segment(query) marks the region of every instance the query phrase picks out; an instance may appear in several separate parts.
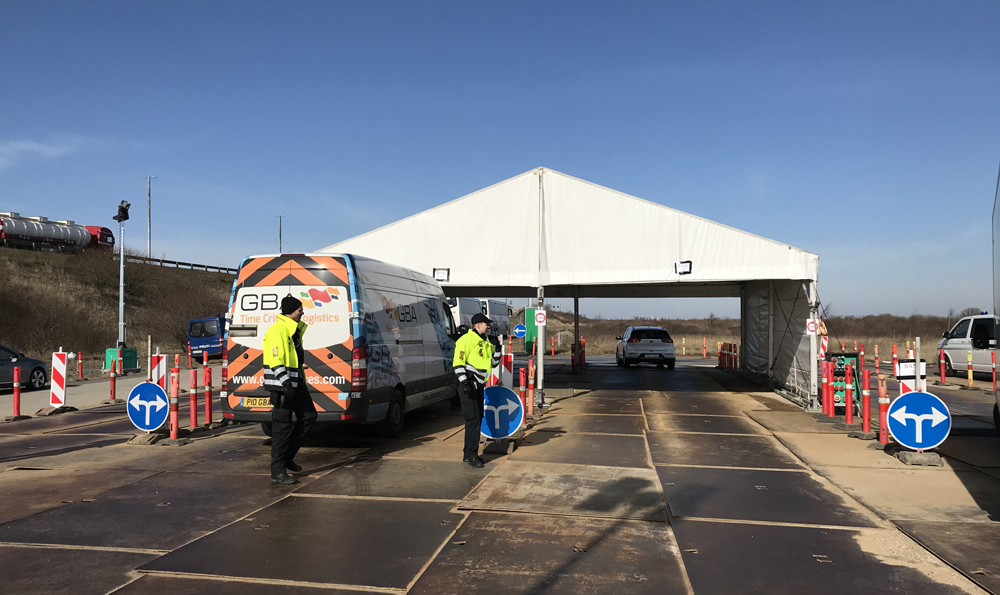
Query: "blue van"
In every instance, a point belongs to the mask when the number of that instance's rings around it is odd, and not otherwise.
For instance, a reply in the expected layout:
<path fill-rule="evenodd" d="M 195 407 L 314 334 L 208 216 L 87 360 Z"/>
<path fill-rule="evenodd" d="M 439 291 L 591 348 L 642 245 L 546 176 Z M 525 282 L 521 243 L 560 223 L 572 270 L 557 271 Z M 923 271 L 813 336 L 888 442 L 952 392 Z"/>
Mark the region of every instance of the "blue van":
<path fill-rule="evenodd" d="M 227 339 L 224 314 L 211 317 L 189 320 L 188 340 L 192 355 L 200 359 L 206 351 L 210 357 L 221 357 L 222 347 L 222 342 Z"/>

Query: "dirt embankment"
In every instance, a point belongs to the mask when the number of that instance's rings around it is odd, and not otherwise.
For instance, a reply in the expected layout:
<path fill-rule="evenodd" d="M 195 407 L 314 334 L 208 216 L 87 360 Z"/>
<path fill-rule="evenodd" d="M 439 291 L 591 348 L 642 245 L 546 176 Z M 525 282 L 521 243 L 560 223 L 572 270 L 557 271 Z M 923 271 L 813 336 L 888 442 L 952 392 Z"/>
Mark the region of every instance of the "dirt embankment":
<path fill-rule="evenodd" d="M 0 248 L 0 343 L 47 361 L 60 346 L 69 351 L 83 351 L 87 360 L 103 357 L 104 349 L 117 345 L 119 264 L 110 254 L 92 251 L 77 255 L 46 253 Z M 233 275 L 127 263 L 125 279 L 125 316 L 128 332 L 128 342 L 143 354 L 147 335 L 151 335 L 155 346 L 170 352 L 185 349 L 188 320 L 220 313 L 226 311 Z"/>

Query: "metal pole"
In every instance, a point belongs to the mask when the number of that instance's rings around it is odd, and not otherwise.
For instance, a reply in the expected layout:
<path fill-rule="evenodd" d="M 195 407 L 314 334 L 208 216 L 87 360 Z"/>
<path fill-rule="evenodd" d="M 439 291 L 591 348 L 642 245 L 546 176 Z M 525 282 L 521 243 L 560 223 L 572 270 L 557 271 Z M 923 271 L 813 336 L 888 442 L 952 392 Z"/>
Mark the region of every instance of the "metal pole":
<path fill-rule="evenodd" d="M 284 216 L 278 216 L 279 222 L 279 254 L 283 253 L 282 252 L 282 217 Z"/>
<path fill-rule="evenodd" d="M 124 312 L 124 280 L 125 256 L 124 220 L 120 224 L 120 241 L 119 245 L 120 267 L 119 307 L 119 328 L 118 341 L 119 347 L 124 347 L 126 343 L 126 336 Z"/>
<path fill-rule="evenodd" d="M 914 345 L 915 365 L 915 381 L 914 385 L 916 391 L 922 391 L 926 390 L 921 381 L 920 358 L 920 337 L 916 337 Z"/>
<path fill-rule="evenodd" d="M 157 178 L 154 176 L 145 176 L 144 179 L 147 179 L 148 184 L 147 185 L 147 258 L 151 258 L 151 179 Z"/>
<path fill-rule="evenodd" d="M 817 343 L 818 333 L 817 329 L 817 333 L 809 335 L 809 378 L 810 388 L 808 394 L 810 398 L 810 408 L 814 410 L 819 407 L 819 402 L 817 396 L 817 365 L 816 367 L 818 348 Z M 809 318 L 818 329 L 818 306 L 816 296 L 816 287 L 815 282 L 810 282 L 808 286 L 808 293 L 810 313 Z"/>
<path fill-rule="evenodd" d="M 574 287 L 574 355 L 576 362 L 576 368 L 579 372 L 581 360 L 580 355 L 581 349 L 579 323 L 579 287 Z"/>
<path fill-rule="evenodd" d="M 546 325 L 537 326 L 537 343 L 538 347 L 536 350 L 536 373 L 535 386 L 537 391 L 544 391 L 544 370 L 545 334 Z M 539 286 L 537 296 L 537 307 L 544 310 L 544 288 Z"/>

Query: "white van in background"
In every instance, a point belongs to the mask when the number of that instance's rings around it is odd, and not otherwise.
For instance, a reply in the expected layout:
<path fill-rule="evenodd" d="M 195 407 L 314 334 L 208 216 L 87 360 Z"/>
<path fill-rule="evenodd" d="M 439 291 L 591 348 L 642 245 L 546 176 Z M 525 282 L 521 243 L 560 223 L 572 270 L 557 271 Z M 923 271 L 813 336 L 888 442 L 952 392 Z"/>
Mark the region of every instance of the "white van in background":
<path fill-rule="evenodd" d="M 472 328 L 472 318 L 475 314 L 483 312 L 482 302 L 475 298 L 449 298 L 448 302 L 454 324 L 460 334 L 464 334 L 468 329 Z"/>
<path fill-rule="evenodd" d="M 439 401 L 457 397 L 457 388 L 452 365 L 455 331 L 441 287 L 429 276 L 394 265 L 354 255 L 317 253 L 256 256 L 246 258 L 239 268 L 230 301 L 228 397 L 222 402 L 224 417 L 241 421 L 258 421 L 270 435 L 271 405 L 263 384 L 262 341 L 267 330 L 277 317 L 281 300 L 289 294 L 301 300 L 304 308 L 303 321 L 310 326 L 303 338 L 305 378 L 320 421 L 377 424 L 380 435 L 395 436 L 402 430 L 405 412 Z"/>
<path fill-rule="evenodd" d="M 505 301 L 493 299 L 481 299 L 483 312 L 493 323 L 491 330 L 491 334 L 505 337 L 510 336 L 511 330 L 510 322 L 512 311 L 508 304 Z"/>
<path fill-rule="evenodd" d="M 943 337 L 938 346 L 938 350 L 944 349 L 946 370 L 948 375 L 964 375 L 968 368 L 968 353 L 972 352 L 973 372 L 992 372 L 991 350 L 997 348 L 996 335 L 996 329 L 999 321 L 994 315 L 976 315 L 960 319 L 951 330 L 943 333 Z"/>

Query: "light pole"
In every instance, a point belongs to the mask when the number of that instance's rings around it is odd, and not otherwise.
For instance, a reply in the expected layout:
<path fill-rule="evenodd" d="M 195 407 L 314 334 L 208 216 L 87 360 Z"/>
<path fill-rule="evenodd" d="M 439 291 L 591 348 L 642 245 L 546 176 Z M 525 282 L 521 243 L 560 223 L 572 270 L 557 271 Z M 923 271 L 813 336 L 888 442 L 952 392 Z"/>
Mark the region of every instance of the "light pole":
<path fill-rule="evenodd" d="M 283 216 L 278 216 L 279 224 L 279 249 L 278 253 L 281 254 L 282 252 L 282 222 Z"/>
<path fill-rule="evenodd" d="M 156 178 L 156 176 L 146 176 L 142 178 L 147 180 L 147 258 L 151 259 L 151 180 Z"/>
<path fill-rule="evenodd" d="M 119 305 L 119 325 L 118 348 L 124 348 L 126 344 L 126 328 L 124 316 L 124 273 L 125 257 L 124 222 L 129 219 L 129 215 L 128 211 L 131 205 L 126 201 L 122 201 L 118 207 L 118 214 L 112 218 L 120 224 L 119 248 L 120 270 Z"/>

